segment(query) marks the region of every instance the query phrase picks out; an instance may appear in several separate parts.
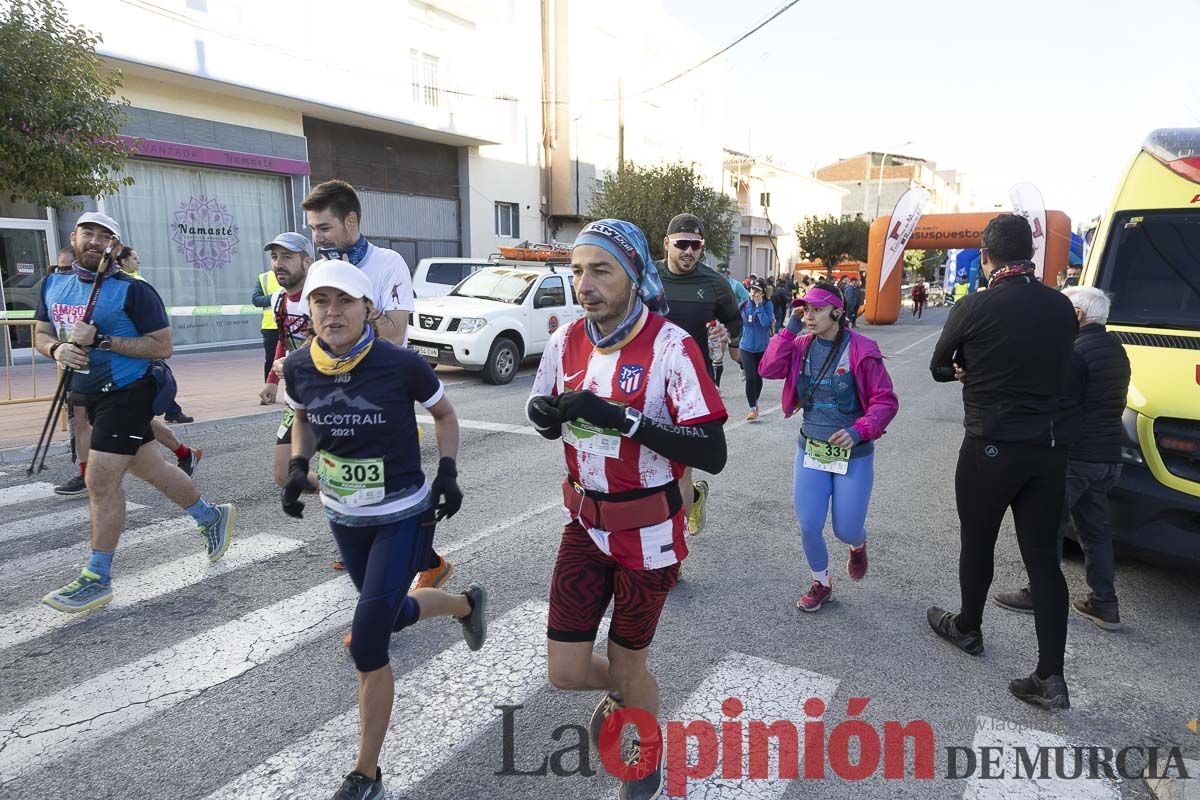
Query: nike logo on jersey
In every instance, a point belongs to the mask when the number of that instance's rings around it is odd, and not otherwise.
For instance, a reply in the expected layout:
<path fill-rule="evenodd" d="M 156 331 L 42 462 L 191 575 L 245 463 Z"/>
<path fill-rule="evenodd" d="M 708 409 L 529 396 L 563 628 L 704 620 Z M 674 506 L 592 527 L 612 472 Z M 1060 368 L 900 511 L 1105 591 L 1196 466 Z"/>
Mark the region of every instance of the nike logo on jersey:
<path fill-rule="evenodd" d="M 573 374 L 564 376 L 564 383 L 570 383 L 572 382 L 587 370 L 580 370 Z"/>

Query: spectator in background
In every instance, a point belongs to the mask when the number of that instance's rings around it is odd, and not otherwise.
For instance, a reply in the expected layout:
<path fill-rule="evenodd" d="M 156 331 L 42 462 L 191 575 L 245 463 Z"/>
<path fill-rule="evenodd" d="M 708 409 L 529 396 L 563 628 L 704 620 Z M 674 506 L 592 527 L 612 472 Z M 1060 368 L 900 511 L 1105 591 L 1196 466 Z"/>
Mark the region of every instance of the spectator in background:
<path fill-rule="evenodd" d="M 1082 271 L 1082 266 L 1077 264 L 1072 264 L 1067 266 L 1064 288 L 1074 287 L 1078 286 Z"/>
<path fill-rule="evenodd" d="M 788 287 L 787 281 L 781 279 L 770 297 L 770 301 L 773 307 L 774 315 L 774 331 L 777 332 L 783 328 L 786 315 L 792 301 L 791 291 Z"/>
<path fill-rule="evenodd" d="M 766 298 L 766 286 L 760 282 L 750 286 L 750 299 L 742 303 L 739 309 L 742 322 L 742 330 L 740 351 L 745 378 L 745 387 L 749 410 L 746 421 L 756 421 L 759 416 L 758 401 L 761 394 L 763 383 L 758 367 L 769 342 L 774 315 L 770 301 Z"/>
<path fill-rule="evenodd" d="M 734 293 L 736 302 L 739 305 L 749 299 L 749 292 L 743 284 L 732 277 L 727 263 L 720 263 L 717 268 L 719 273 L 725 277 Z"/>
<path fill-rule="evenodd" d="M 859 309 L 864 299 L 858 277 L 851 277 L 843 291 L 846 307 L 846 316 L 848 324 L 850 328 L 857 328 L 856 322 Z"/>
<path fill-rule="evenodd" d="M 281 288 L 272 269 L 258 274 L 250 303 L 256 307 L 264 309 L 261 327 L 261 331 L 264 350 L 264 382 L 269 378 L 279 339 L 279 332 L 271 300 Z M 312 258 L 312 248 L 309 244 L 308 255 Z M 267 404 L 262 399 L 259 404 Z"/>
<path fill-rule="evenodd" d="M 61 248 L 58 254 L 54 272 L 65 273 L 71 271 L 74 260 L 74 251 L 72 246 L 68 245 Z"/>

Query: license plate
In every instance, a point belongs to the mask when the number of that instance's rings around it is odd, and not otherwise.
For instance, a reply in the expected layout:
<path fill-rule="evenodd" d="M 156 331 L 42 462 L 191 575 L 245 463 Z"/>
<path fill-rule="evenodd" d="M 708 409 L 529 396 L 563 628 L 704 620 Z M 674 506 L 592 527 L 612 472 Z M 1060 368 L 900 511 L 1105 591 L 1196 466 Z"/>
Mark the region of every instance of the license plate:
<path fill-rule="evenodd" d="M 415 345 L 415 350 L 421 355 L 428 358 L 437 358 L 439 354 L 438 348 L 418 345 Z"/>

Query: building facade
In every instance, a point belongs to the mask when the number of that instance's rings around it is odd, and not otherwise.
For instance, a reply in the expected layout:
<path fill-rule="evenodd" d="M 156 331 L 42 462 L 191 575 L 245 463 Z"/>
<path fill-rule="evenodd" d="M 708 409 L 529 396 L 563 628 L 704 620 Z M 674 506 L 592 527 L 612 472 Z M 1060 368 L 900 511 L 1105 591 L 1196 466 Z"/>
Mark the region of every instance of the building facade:
<path fill-rule="evenodd" d="M 814 170 L 814 177 L 848 190 L 840 209 L 843 216 L 861 216 L 868 221 L 890 214 L 899 198 L 912 187 L 923 187 L 931 193 L 931 201 L 925 213 L 958 213 L 973 210 L 973 200 L 966 186 L 966 176 L 957 170 L 938 170 L 936 163 L 924 159 L 898 154 L 870 152 L 857 155 Z"/>

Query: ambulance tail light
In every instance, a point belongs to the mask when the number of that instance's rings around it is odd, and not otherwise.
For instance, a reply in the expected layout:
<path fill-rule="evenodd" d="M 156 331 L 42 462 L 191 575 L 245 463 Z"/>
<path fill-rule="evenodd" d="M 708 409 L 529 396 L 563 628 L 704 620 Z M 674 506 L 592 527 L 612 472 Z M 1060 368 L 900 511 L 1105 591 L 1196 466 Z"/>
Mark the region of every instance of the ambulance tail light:
<path fill-rule="evenodd" d="M 1150 133 L 1143 145 L 1143 149 L 1175 173 L 1193 182 L 1200 183 L 1200 128 L 1166 128 L 1154 130 Z"/>

